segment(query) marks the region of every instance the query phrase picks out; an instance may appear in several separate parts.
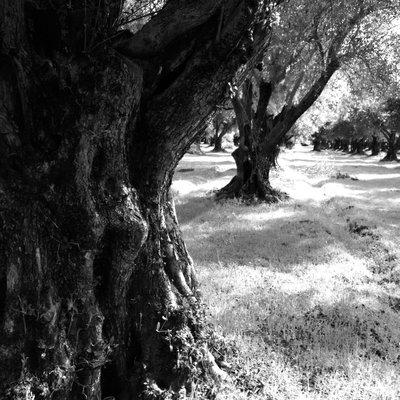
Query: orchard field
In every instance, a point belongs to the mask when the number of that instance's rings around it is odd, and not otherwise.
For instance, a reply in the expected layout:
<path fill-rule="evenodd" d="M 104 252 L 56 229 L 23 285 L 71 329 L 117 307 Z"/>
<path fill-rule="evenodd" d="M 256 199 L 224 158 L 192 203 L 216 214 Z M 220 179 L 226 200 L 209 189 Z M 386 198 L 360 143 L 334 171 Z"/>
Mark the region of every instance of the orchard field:
<path fill-rule="evenodd" d="M 400 395 L 399 381 L 400 375 L 400 271 L 399 267 L 400 167 L 397 163 L 381 163 L 382 155 L 374 157 L 351 155 L 332 151 L 312 152 L 312 147 L 296 145 L 294 149 L 284 151 L 270 181 L 290 196 L 289 200 L 275 204 L 246 205 L 238 201 L 216 203 L 212 198 L 212 191 L 225 185 L 235 172 L 233 160 L 229 153 L 209 153 L 202 155 L 186 155 L 178 167 L 173 186 L 178 216 L 188 249 L 194 260 L 211 322 L 234 348 L 221 364 L 231 379 L 223 384 L 218 399 L 347 399 L 398 399 Z"/>

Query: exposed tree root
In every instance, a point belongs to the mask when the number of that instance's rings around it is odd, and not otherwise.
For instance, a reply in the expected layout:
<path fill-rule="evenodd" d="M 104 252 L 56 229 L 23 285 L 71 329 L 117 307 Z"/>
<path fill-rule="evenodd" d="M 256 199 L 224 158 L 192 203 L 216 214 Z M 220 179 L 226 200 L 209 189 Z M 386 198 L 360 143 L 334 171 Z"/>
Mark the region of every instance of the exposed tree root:
<path fill-rule="evenodd" d="M 215 196 L 216 200 L 220 200 L 237 198 L 240 197 L 241 190 L 243 185 L 243 181 L 237 175 L 232 178 L 232 180 L 224 187 L 215 192 Z"/>
<path fill-rule="evenodd" d="M 273 188 L 272 188 L 270 184 L 257 185 L 252 182 L 248 182 L 244 184 L 238 176 L 235 176 L 226 186 L 215 193 L 215 199 L 219 201 L 231 199 L 240 199 L 248 203 L 266 202 L 270 204 L 286 200 L 290 197 L 286 193 Z"/>
<path fill-rule="evenodd" d="M 225 381 L 230 381 L 231 379 L 228 373 L 222 370 L 217 364 L 214 357 L 208 349 L 206 345 L 202 350 L 203 357 L 202 364 L 206 373 L 210 376 L 215 383 L 219 384 Z"/>

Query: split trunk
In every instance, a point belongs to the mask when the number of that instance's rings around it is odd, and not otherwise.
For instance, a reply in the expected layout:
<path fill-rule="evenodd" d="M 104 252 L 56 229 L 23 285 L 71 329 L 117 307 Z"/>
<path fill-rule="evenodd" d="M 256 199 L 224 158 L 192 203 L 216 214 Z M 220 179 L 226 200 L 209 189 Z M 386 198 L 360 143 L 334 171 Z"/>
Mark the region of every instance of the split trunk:
<path fill-rule="evenodd" d="M 287 195 L 271 187 L 269 176 L 271 168 L 275 167 L 279 153 L 280 145 L 284 143 L 285 137 L 298 119 L 312 105 L 322 92 L 331 77 L 339 67 L 339 62 L 334 53 L 332 52 L 324 70 L 297 104 L 293 106 L 292 101 L 297 88 L 295 84 L 291 97 L 292 97 L 277 115 L 271 115 L 267 109 L 277 83 L 260 79 L 258 83 L 258 99 L 256 109 L 253 111 L 253 84 L 249 78 L 244 82 L 241 93 L 237 93 L 233 96 L 232 101 L 240 134 L 239 147 L 233 154 L 237 168 L 237 173 L 228 185 L 218 191 L 216 195 L 217 199 L 232 198 L 243 198 L 249 200 L 257 199 L 271 203 L 288 197 Z"/>

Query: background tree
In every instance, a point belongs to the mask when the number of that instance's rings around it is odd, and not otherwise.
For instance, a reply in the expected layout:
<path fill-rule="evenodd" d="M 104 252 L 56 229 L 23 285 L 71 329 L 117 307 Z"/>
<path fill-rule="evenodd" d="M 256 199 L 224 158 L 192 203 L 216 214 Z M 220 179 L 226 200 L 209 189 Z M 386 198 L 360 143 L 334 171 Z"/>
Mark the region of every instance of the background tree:
<path fill-rule="evenodd" d="M 314 132 L 311 136 L 312 141 L 313 145 L 313 151 L 319 152 L 322 150 L 329 148 L 329 138 L 330 126 L 331 125 L 327 124 L 326 125 L 319 128 L 317 132 Z"/>
<path fill-rule="evenodd" d="M 335 150 L 339 150 L 356 154 L 365 154 L 365 150 L 370 147 L 376 147 L 379 143 L 377 130 L 372 119 L 376 117 L 371 110 L 367 110 L 353 109 L 351 113 L 344 118 L 340 119 L 331 125 L 324 131 L 325 143 L 325 148 L 332 148 Z M 376 139 L 376 144 L 374 141 L 374 136 Z"/>
<path fill-rule="evenodd" d="M 229 184 L 218 192 L 217 197 L 254 197 L 271 202 L 277 201 L 283 195 L 272 188 L 269 182 L 269 171 L 275 164 L 279 151 L 279 147 L 287 133 L 301 116 L 317 99 L 333 75 L 343 63 L 355 57 L 360 29 L 366 19 L 373 13 L 386 9 L 392 13 L 392 5 L 387 2 L 354 1 L 350 2 L 308 2 L 299 1 L 282 4 L 284 15 L 274 26 L 271 44 L 264 58 L 267 66 L 264 72 L 255 71 L 253 79 L 248 79 L 242 88 L 233 93 L 235 110 L 242 139 L 238 150 L 233 154 L 237 167 L 237 174 Z"/>
<path fill-rule="evenodd" d="M 365 154 L 365 150 L 368 148 L 373 147 L 372 151 L 376 156 L 376 152 L 379 151 L 380 136 L 375 125 L 376 118 L 378 117 L 374 111 L 370 109 L 362 110 L 363 109 L 354 108 L 350 114 L 348 119 L 349 123 L 352 127 L 350 142 L 351 146 L 350 151 L 357 154 Z"/>
<path fill-rule="evenodd" d="M 202 130 L 205 120 L 226 95 L 227 83 L 256 51 L 269 32 L 269 4 L 252 0 L 210 0 L 154 2 L 157 6 L 150 16 L 139 11 L 153 2 L 136 0 L 131 5 L 139 22 L 133 32 L 118 29 L 128 23 L 121 0 L 44 1 L 5 0 L 0 3 L 0 226 L 0 249 L 3 261 L 0 266 L 0 398 L 100 399 L 110 396 L 120 399 L 175 397 L 189 391 L 201 364 L 215 373 L 218 369 L 207 348 L 201 326 L 193 264 L 183 243 L 169 190 L 174 169 L 180 159 Z"/>
<path fill-rule="evenodd" d="M 382 161 L 398 161 L 397 154 L 400 147 L 400 99 L 396 98 L 389 98 L 386 102 L 383 108 L 383 117 L 381 121 L 376 121 L 382 134 L 386 140 L 387 146 L 387 153 Z"/>
<path fill-rule="evenodd" d="M 347 83 L 339 89 L 329 93 L 329 105 L 327 97 L 322 100 L 325 104 L 325 108 L 337 109 L 337 105 L 331 99 L 334 98 L 342 103 L 346 100 L 347 105 L 338 114 L 339 122 L 333 124 L 329 134 L 330 138 L 335 140 L 334 148 L 353 151 L 362 154 L 366 147 L 367 141 L 372 155 L 379 155 L 382 143 L 387 149 L 388 133 L 383 131 L 384 121 L 383 110 L 388 99 L 395 98 L 399 90 L 399 72 L 397 60 L 398 53 L 397 44 L 399 39 L 398 20 L 397 12 L 388 7 L 385 11 L 383 19 L 380 12 L 371 14 L 365 19 L 358 32 L 357 39 L 352 41 L 353 50 L 349 50 L 348 55 L 343 58 L 341 73 L 336 76 L 336 84 L 341 81 Z M 345 135 L 341 134 L 341 125 L 346 124 L 353 129 L 344 129 Z M 323 110 L 319 107 L 318 114 L 323 114 Z"/>
<path fill-rule="evenodd" d="M 331 148 L 357 154 L 364 154 L 367 149 L 371 150 L 371 156 L 379 155 L 382 145 L 386 149 L 387 153 L 383 161 L 397 161 L 397 152 L 400 145 L 399 132 L 400 128 L 399 107 L 399 100 L 391 98 L 386 101 L 382 106 L 378 104 L 379 108 L 372 108 L 361 109 L 355 108 L 344 118 L 337 121 L 328 128 L 326 127 L 320 129 L 313 137 L 315 149 L 314 150 L 318 151 L 322 148 Z"/>
<path fill-rule="evenodd" d="M 230 110 L 221 110 L 221 109 L 215 113 L 212 120 L 213 137 L 212 140 L 214 147 L 212 151 L 215 152 L 219 152 L 224 151 L 222 145 L 222 141 L 225 135 L 236 125 L 236 121 Z"/>

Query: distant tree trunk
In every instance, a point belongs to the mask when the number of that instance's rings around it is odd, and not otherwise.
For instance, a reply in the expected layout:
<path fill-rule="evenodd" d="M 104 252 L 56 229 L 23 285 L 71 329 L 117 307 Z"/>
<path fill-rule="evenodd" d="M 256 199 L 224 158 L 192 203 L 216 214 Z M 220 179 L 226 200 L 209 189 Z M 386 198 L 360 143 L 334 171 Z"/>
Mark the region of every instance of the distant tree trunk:
<path fill-rule="evenodd" d="M 250 80 L 246 80 L 244 85 L 243 96 L 243 102 L 237 98 L 232 99 L 232 103 L 234 108 L 240 136 L 239 141 L 239 147 L 232 154 L 236 163 L 237 171 L 236 175 L 229 184 L 217 192 L 217 199 L 227 198 L 242 197 L 248 200 L 257 199 L 271 203 L 287 197 L 285 194 L 274 189 L 271 186 L 269 178 L 271 168 L 275 165 L 276 158 L 279 151 L 279 146 L 274 146 L 270 148 L 261 150 L 261 132 L 255 127 L 251 128 L 251 118 L 252 112 L 251 108 L 252 100 L 252 85 Z"/>
<path fill-rule="evenodd" d="M 381 160 L 383 161 L 398 161 L 397 154 L 397 148 L 398 150 L 396 132 L 390 132 L 388 136 L 387 143 L 387 152 L 386 156 Z"/>
<path fill-rule="evenodd" d="M 250 151 L 243 140 L 232 154 L 236 164 L 237 173 L 227 185 L 217 193 L 217 198 L 229 198 L 242 197 L 248 200 L 259 199 L 271 203 L 284 199 L 287 195 L 272 188 L 270 181 L 270 171 L 275 162 L 276 156 L 272 151 L 269 152 L 270 158 L 257 158 L 257 153 Z M 274 151 L 278 152 L 279 148 Z"/>
<path fill-rule="evenodd" d="M 350 140 L 350 151 L 351 153 L 355 153 L 356 150 L 355 147 L 356 140 L 353 138 L 351 139 Z"/>
<path fill-rule="evenodd" d="M 214 131 L 213 138 L 212 142 L 214 146 L 213 152 L 220 152 L 224 151 L 222 147 L 222 142 L 223 138 L 236 123 L 235 119 L 224 113 L 224 111 L 220 110 L 213 115 L 212 122 L 213 127 Z"/>
<path fill-rule="evenodd" d="M 341 150 L 345 152 L 349 152 L 349 149 L 350 143 L 349 139 L 343 139 L 342 142 L 341 146 Z"/>
<path fill-rule="evenodd" d="M 248 78 L 244 83 L 241 98 L 238 93 L 233 97 L 232 101 L 240 134 L 240 141 L 237 156 L 233 154 L 237 167 L 237 173 L 230 183 L 216 193 L 216 199 L 239 197 L 252 200 L 256 199 L 271 203 L 287 198 L 287 195 L 271 187 L 269 179 L 271 168 L 275 167 L 280 147 L 285 137 L 295 123 L 300 117 L 314 102 L 319 96 L 335 71 L 339 68 L 339 63 L 334 54 L 330 54 L 329 61 L 324 70 L 298 104 L 294 105 L 290 103 L 284 107 L 278 115 L 274 116 L 269 114 L 267 110 L 274 88 L 274 83 L 261 79 L 259 85 L 259 97 L 256 111 L 252 110 L 253 100 L 253 89 L 252 82 Z M 251 170 L 251 172 L 242 176 L 241 171 Z M 238 167 L 238 163 L 243 164 Z"/>
<path fill-rule="evenodd" d="M 222 14 L 220 2 L 213 0 L 197 2 L 170 2 L 136 34 L 116 35 L 116 22 L 122 11 L 121 0 L 102 2 L 86 0 L 84 9 L 80 2 L 51 1 L 48 5 L 20 0 L 3 0 L 0 6 L 0 25 L 2 29 L 0 48 L 0 254 L 0 399 L 22 399 L 99 400 L 108 396 L 121 400 L 175 398 L 189 392 L 202 358 L 218 372 L 204 340 L 193 265 L 182 239 L 169 190 L 174 169 L 180 159 L 200 133 L 202 122 L 224 97 L 227 84 L 250 52 L 245 38 L 258 10 L 258 2 L 228 1 L 222 3 L 227 16 L 221 22 L 220 42 L 216 43 L 213 27 Z"/>
<path fill-rule="evenodd" d="M 374 156 L 379 155 L 379 154 L 381 150 L 381 146 L 379 141 L 378 140 L 377 136 L 374 135 L 372 138 L 371 149 L 371 156 Z"/>
<path fill-rule="evenodd" d="M 317 152 L 321 152 L 322 148 L 321 139 L 319 138 L 315 138 L 313 141 L 313 151 Z"/>
<path fill-rule="evenodd" d="M 214 147 L 213 152 L 220 152 L 224 151 L 223 147 L 222 146 L 222 141 L 225 136 L 229 131 L 236 123 L 236 119 L 232 119 L 228 121 L 224 121 L 221 128 L 215 129 L 214 142 Z"/>
<path fill-rule="evenodd" d="M 352 142 L 353 151 L 352 151 L 354 154 L 363 155 L 365 154 L 364 149 L 364 143 L 363 139 L 354 139 Z"/>
<path fill-rule="evenodd" d="M 333 148 L 333 150 L 339 150 L 341 146 L 341 140 L 340 138 L 336 138 L 334 141 Z"/>
<path fill-rule="evenodd" d="M 216 131 L 214 138 L 214 147 L 212 151 L 215 152 L 222 152 L 223 150 L 222 145 L 222 141 L 224 134 L 218 134 Z"/>
<path fill-rule="evenodd" d="M 383 161 L 398 161 L 397 152 L 397 151 L 390 146 L 389 147 L 389 148 L 386 155 L 385 156 L 382 160 Z"/>

